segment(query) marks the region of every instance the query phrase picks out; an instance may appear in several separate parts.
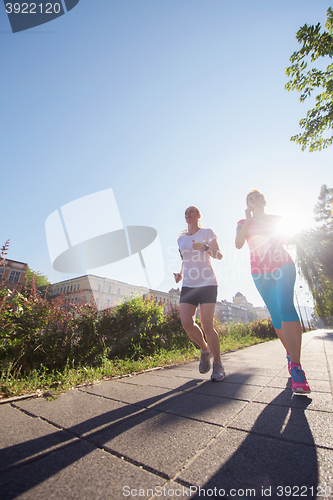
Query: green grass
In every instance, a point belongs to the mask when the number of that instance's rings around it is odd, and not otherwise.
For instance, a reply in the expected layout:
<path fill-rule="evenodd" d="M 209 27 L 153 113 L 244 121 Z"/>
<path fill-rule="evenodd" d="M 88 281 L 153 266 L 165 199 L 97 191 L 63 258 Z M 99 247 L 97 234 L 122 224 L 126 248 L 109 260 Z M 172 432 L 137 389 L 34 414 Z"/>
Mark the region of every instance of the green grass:
<path fill-rule="evenodd" d="M 143 357 L 137 360 L 127 359 L 103 360 L 100 366 L 96 367 L 85 366 L 73 367 L 68 364 L 61 370 L 50 371 L 45 368 L 38 370 L 32 370 L 28 375 L 23 375 L 20 368 L 15 367 L 15 363 L 9 363 L 0 376 L 0 399 L 24 395 L 39 392 L 50 397 L 54 397 L 63 392 L 81 385 L 97 383 L 104 380 L 128 375 L 159 367 L 185 363 L 199 359 L 200 351 L 193 346 L 185 350 L 174 349 L 170 351 L 162 350 L 152 356 Z M 273 339 L 262 339 L 250 334 L 243 336 L 235 334 L 221 337 L 221 353 L 268 341 Z"/>

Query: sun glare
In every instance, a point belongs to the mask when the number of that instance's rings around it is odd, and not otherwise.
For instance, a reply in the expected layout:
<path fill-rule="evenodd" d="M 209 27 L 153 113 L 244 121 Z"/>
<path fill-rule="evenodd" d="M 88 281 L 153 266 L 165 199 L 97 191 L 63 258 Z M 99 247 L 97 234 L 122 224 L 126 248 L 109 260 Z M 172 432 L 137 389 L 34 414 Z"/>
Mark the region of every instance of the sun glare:
<path fill-rule="evenodd" d="M 301 231 L 309 227 L 310 222 L 307 218 L 302 215 L 298 213 L 292 212 L 294 213 L 289 213 L 287 217 L 283 217 L 278 221 L 277 226 L 277 233 L 283 237 L 289 238 L 295 235 Z"/>

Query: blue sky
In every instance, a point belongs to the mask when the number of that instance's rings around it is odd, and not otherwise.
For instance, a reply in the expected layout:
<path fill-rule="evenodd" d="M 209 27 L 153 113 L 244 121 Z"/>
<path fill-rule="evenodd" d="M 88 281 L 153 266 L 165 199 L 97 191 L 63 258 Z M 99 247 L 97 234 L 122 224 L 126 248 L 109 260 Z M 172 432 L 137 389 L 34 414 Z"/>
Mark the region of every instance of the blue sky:
<path fill-rule="evenodd" d="M 263 303 L 250 278 L 247 248 L 238 251 L 234 248 L 235 226 L 244 214 L 246 193 L 255 187 L 267 196 L 267 213 L 279 214 L 304 226 L 312 223 L 313 211 L 322 184 L 332 185 L 332 149 L 314 153 L 303 152 L 289 137 L 299 131 L 298 122 L 306 113 L 308 104 L 300 104 L 297 93 L 288 93 L 284 88 L 290 55 L 299 47 L 294 35 L 303 23 L 324 25 L 326 12 L 331 3 L 323 0 L 243 0 L 231 2 L 224 0 L 80 0 L 79 4 L 64 16 L 36 28 L 12 34 L 4 7 L 0 4 L 1 130 L 1 196 L 3 212 L 0 243 L 10 238 L 9 258 L 25 262 L 34 270 L 45 273 L 53 283 L 75 275 L 58 273 L 52 268 L 45 236 L 45 220 L 54 210 L 76 199 L 109 188 L 113 190 L 124 225 L 145 225 L 157 229 L 163 251 L 166 277 L 158 288 L 166 291 L 175 286 L 172 275 L 180 266 L 173 256 L 178 234 L 185 227 L 184 212 L 188 205 L 197 205 L 202 212 L 204 225 L 215 230 L 224 256 L 223 261 L 214 263 L 219 281 L 219 299 L 230 300 L 240 290 L 255 306 Z"/>

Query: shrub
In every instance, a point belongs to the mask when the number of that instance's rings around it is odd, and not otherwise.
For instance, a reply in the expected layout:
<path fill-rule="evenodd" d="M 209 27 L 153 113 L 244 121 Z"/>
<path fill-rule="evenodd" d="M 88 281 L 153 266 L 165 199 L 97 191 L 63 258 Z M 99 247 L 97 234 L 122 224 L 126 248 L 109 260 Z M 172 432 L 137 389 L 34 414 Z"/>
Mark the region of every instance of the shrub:
<path fill-rule="evenodd" d="M 277 338 L 277 335 L 273 326 L 271 319 L 261 319 L 263 320 L 258 320 L 253 322 L 249 324 L 249 327 L 252 333 L 257 337 L 262 339 Z"/>
<path fill-rule="evenodd" d="M 179 306 L 170 306 L 169 311 L 164 315 L 164 319 L 161 330 L 162 340 L 164 344 L 165 349 L 169 350 L 176 349 L 186 349 L 194 345 L 194 344 L 188 336 L 184 330 L 181 323 L 179 311 Z"/>
<path fill-rule="evenodd" d="M 16 293 L 9 296 L 7 291 L 0 294 L 0 325 L 2 336 L 2 340 L 0 344 L 0 360 L 6 358 L 17 362 L 25 371 L 45 365 L 50 368 L 57 368 L 63 365 L 71 354 L 71 341 L 73 334 L 73 326 L 74 316 L 73 312 L 65 306 L 65 301 L 60 299 L 50 303 L 33 290 L 28 297 L 21 293 Z"/>
<path fill-rule="evenodd" d="M 106 359 L 129 358 L 136 360 L 157 354 L 163 350 L 183 350 L 192 349 L 194 345 L 182 328 L 178 307 L 171 306 L 167 313 L 163 315 L 163 306 L 155 303 L 153 298 L 144 299 L 139 296 L 99 313 L 93 304 L 86 305 L 80 304 L 76 305 L 66 302 L 64 295 L 52 300 L 47 299 L 47 291 L 42 297 L 34 282 L 29 291 L 24 289 L 22 293 L 0 290 L 0 366 L 3 371 L 13 362 L 16 368 L 24 372 L 31 372 L 35 370 L 62 370 L 69 364 L 75 368 L 81 365 L 100 366 Z M 238 324 L 224 325 L 214 319 L 214 325 L 221 339 L 233 338 L 237 339 L 254 336 L 264 339 L 276 337 L 271 321 L 261 320 L 248 325 Z"/>
<path fill-rule="evenodd" d="M 137 359 L 142 356 L 151 355 L 163 346 L 163 342 L 161 333 L 164 318 L 163 313 L 163 306 L 156 304 L 153 298 L 144 299 L 141 297 L 136 297 L 131 300 L 124 302 L 118 305 L 110 311 L 102 313 L 97 326 L 99 333 L 102 337 L 109 358 L 122 357 L 130 357 L 133 359 Z"/>

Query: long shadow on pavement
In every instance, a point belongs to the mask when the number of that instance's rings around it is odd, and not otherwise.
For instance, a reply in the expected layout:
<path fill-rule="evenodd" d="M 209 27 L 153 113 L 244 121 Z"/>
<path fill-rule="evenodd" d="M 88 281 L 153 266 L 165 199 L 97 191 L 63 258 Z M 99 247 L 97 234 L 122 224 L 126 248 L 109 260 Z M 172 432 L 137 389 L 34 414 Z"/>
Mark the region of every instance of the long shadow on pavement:
<path fill-rule="evenodd" d="M 220 455 L 223 456 L 223 442 L 230 446 L 238 445 L 237 449 L 227 461 L 201 489 L 205 491 L 209 490 L 215 493 L 210 497 L 215 499 L 229 497 L 231 488 L 237 492 L 236 499 L 260 498 L 281 499 L 298 497 L 303 498 L 316 498 L 316 494 L 318 482 L 318 472 L 317 455 L 313 437 L 305 415 L 305 410 L 311 402 L 310 398 L 303 396 L 292 396 L 290 389 L 285 389 L 262 411 L 247 435 L 244 430 L 245 440 L 241 435 L 241 426 L 229 427 L 220 442 Z M 285 403 L 290 399 L 290 405 Z M 203 498 L 198 495 L 193 498 Z M 226 496 L 222 495 L 225 489 Z"/>
<path fill-rule="evenodd" d="M 28 439 L 24 442 L 2 449 L 1 453 L 0 468 L 0 497 L 9 500 L 28 491 L 89 454 L 96 449 L 95 445 L 102 448 L 105 443 L 119 436 L 126 431 L 151 420 L 153 415 L 162 414 L 162 420 L 167 416 L 163 410 L 159 410 L 160 403 L 167 399 L 168 403 L 173 402 L 185 395 L 192 393 L 192 389 L 211 383 L 200 380 L 190 380 L 189 382 L 156 396 L 109 411 L 68 428 L 33 439 Z M 177 426 L 180 418 L 176 415 L 169 414 L 167 426 L 171 436 L 174 431 L 173 426 Z M 214 406 L 222 408 L 226 401 L 225 398 L 217 397 L 210 399 L 210 407 Z M 108 451 L 117 456 L 122 455 L 108 447 Z M 151 426 L 151 432 L 158 431 L 158 426 Z M 70 442 L 75 436 L 80 437 L 80 441 Z M 194 409 L 195 418 L 198 418 L 198 408 Z M 90 435 L 82 437 L 82 433 L 88 433 Z M 146 470 L 153 470 L 148 464 Z M 244 383 L 248 376 L 244 376 Z M 163 473 L 158 474 L 163 478 Z M 164 475 L 167 480 L 168 475 Z"/>

